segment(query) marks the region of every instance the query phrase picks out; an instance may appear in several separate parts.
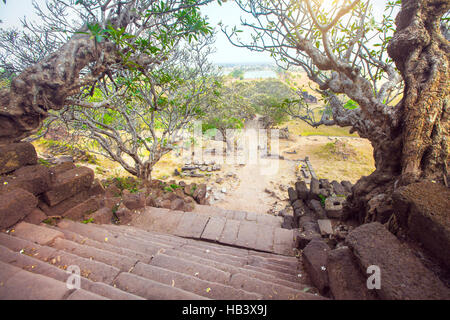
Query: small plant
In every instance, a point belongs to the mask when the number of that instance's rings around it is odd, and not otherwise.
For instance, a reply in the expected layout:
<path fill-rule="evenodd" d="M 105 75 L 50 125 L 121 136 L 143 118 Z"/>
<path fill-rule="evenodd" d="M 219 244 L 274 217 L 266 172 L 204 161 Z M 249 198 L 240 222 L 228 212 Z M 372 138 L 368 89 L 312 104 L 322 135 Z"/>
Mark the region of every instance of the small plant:
<path fill-rule="evenodd" d="M 51 166 L 50 162 L 47 161 L 47 160 L 40 158 L 38 158 L 38 163 L 44 166 L 49 167 Z"/>
<path fill-rule="evenodd" d="M 90 219 L 86 219 L 81 222 L 85 224 L 91 223 L 95 220 L 92 218 L 88 218 Z"/>
<path fill-rule="evenodd" d="M 320 194 L 317 196 L 319 196 L 321 205 L 323 206 L 321 207 L 325 207 L 325 203 L 326 197 L 324 195 Z"/>

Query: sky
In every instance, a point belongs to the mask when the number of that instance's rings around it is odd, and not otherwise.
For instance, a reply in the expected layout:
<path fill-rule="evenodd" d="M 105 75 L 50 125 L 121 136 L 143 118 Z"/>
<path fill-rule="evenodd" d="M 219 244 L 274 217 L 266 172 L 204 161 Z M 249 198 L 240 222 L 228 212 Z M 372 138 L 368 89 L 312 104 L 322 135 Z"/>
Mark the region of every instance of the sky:
<path fill-rule="evenodd" d="M 242 12 L 233 1 L 224 2 L 221 7 L 215 2 L 203 7 L 201 10 L 203 14 L 209 17 L 209 22 L 216 30 L 216 52 L 211 56 L 211 61 L 218 64 L 223 63 L 273 63 L 273 59 L 269 57 L 269 53 L 254 52 L 244 48 L 240 48 L 233 46 L 222 32 L 217 24 L 222 21 L 224 25 L 229 26 L 239 25 Z M 7 28 L 13 26 L 20 27 L 20 18 L 27 17 L 27 19 L 33 19 L 33 11 L 32 0 L 7 0 L 6 6 L 0 0 L 0 18 L 3 22 L 0 27 Z M 374 0 L 372 2 L 376 9 L 382 10 L 386 0 Z M 45 3 L 45 0 L 35 0 L 39 3 Z M 327 2 L 332 0 L 323 0 Z"/>

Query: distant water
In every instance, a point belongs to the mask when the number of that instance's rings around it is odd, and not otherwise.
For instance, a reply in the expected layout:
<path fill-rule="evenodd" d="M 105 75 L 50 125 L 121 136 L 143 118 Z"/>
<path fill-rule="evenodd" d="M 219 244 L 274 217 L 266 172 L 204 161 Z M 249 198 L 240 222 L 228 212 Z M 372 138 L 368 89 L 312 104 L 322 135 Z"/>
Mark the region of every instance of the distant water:
<path fill-rule="evenodd" d="M 276 78 L 277 76 L 275 72 L 271 70 L 260 70 L 256 71 L 246 71 L 244 74 L 244 79 L 250 79 L 269 78 Z"/>

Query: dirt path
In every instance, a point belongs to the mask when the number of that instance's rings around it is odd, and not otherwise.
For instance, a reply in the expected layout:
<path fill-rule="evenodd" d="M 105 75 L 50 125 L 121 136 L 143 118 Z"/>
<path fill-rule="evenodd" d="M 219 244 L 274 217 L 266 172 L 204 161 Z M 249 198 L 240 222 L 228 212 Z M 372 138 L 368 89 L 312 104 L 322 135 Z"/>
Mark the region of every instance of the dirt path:
<path fill-rule="evenodd" d="M 294 178 L 295 163 L 290 161 L 281 161 L 277 159 L 264 159 L 258 158 L 257 164 L 246 164 L 243 166 L 236 166 L 234 170 L 240 181 L 239 186 L 228 193 L 223 200 L 215 203 L 214 206 L 232 210 L 238 210 L 261 213 L 266 213 L 273 208 L 276 201 L 280 208 L 288 203 L 283 201 L 288 192 L 280 192 L 279 185 L 287 182 L 284 174 L 291 178 Z M 246 129 L 258 129 L 258 117 L 246 123 Z M 275 195 L 272 195 L 265 191 L 275 191 Z M 260 156 L 260 152 L 258 152 L 258 157 Z M 278 200 L 275 196 L 278 195 Z"/>

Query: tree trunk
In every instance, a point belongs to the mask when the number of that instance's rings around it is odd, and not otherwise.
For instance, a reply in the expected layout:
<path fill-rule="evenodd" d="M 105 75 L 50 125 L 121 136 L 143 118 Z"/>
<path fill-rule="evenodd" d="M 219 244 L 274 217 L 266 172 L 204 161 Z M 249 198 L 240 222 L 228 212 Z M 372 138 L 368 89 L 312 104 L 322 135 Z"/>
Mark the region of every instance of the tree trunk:
<path fill-rule="evenodd" d="M 401 10 L 396 19 L 397 30 L 388 47 L 388 52 L 401 73 L 405 83 L 403 99 L 396 107 L 395 120 L 383 132 L 389 132 L 384 139 L 371 140 L 374 150 L 376 169 L 370 176 L 361 178 L 353 188 L 353 192 L 348 202 L 349 213 L 357 217 L 361 223 L 375 220 L 385 222 L 390 219 L 392 212 L 392 192 L 399 187 L 422 180 L 430 180 L 447 185 L 448 173 L 449 136 L 450 78 L 449 64 L 450 60 L 450 43 L 442 34 L 440 27 L 440 17 L 450 9 L 450 1 L 432 0 L 403 0 Z"/>
<path fill-rule="evenodd" d="M 105 70 L 110 58 L 114 58 L 114 45 L 106 42 L 95 44 L 95 41 L 85 34 L 76 34 L 56 52 L 35 65 L 25 70 L 12 80 L 10 88 L 0 89 L 0 145 L 18 141 L 31 134 L 38 129 L 43 119 L 47 117 L 49 109 L 58 110 L 64 106 L 67 98 L 79 92 L 80 86 L 94 82 L 97 76 Z M 92 74 L 80 80 L 80 71 L 91 63 L 95 63 Z"/>

